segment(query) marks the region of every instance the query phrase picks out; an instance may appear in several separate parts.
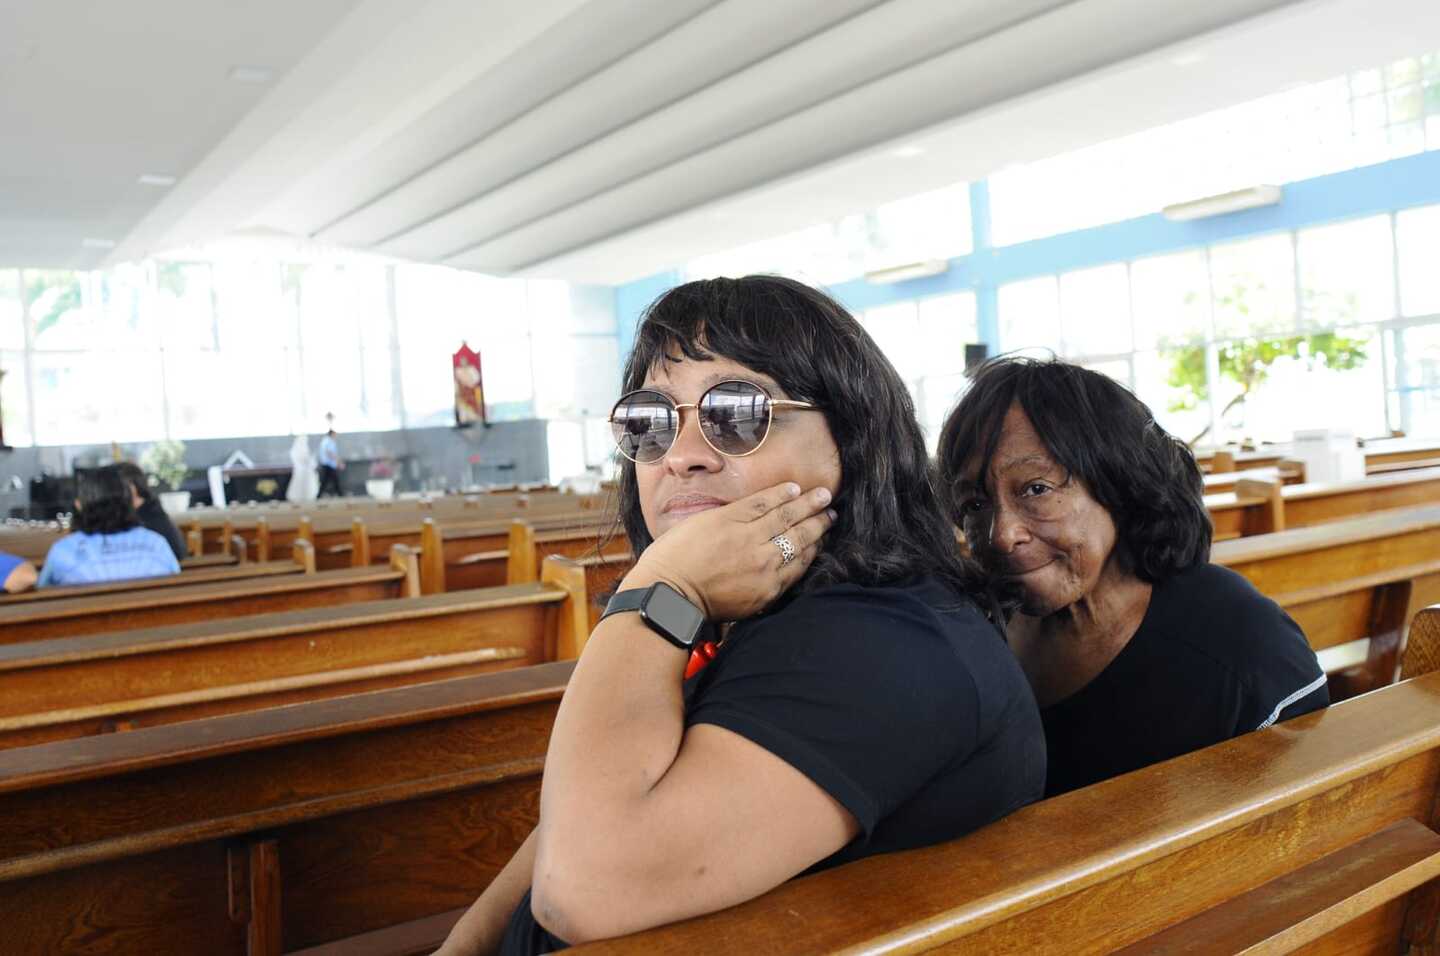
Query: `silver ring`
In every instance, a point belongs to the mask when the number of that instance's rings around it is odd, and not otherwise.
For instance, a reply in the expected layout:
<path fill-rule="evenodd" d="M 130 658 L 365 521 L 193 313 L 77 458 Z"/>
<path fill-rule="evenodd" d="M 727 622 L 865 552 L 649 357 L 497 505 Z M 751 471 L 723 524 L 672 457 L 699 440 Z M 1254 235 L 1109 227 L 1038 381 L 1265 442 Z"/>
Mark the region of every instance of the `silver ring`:
<path fill-rule="evenodd" d="M 796 556 L 796 550 L 793 544 L 787 536 L 783 533 L 775 536 L 770 540 L 780 549 L 781 555 L 781 566 L 784 567 L 793 561 Z"/>

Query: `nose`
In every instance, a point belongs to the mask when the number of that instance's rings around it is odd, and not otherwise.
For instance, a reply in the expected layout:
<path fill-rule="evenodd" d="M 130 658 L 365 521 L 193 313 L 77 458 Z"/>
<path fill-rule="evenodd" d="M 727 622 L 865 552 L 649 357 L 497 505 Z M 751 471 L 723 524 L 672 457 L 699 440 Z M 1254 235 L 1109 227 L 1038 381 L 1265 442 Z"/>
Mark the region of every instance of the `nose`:
<path fill-rule="evenodd" d="M 991 512 L 988 539 L 989 549 L 994 553 L 1001 555 L 1009 555 L 1020 545 L 1030 540 L 1030 533 L 1024 521 L 1013 509 L 998 506 Z"/>
<path fill-rule="evenodd" d="M 723 467 L 723 458 L 705 440 L 700 431 L 698 416 L 694 408 L 681 409 L 681 425 L 675 440 L 663 459 L 666 469 L 676 476 L 682 477 L 688 474 L 702 472 L 719 472 Z"/>

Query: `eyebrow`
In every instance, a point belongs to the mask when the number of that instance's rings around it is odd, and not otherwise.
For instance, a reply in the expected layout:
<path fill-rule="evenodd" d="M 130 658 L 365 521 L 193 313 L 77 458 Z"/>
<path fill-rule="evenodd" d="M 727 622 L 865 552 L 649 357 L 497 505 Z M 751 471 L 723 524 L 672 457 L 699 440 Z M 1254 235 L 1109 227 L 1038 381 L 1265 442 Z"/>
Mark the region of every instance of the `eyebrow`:
<path fill-rule="evenodd" d="M 768 377 L 753 372 L 746 376 L 731 372 L 715 372 L 700 380 L 700 395 L 715 385 L 727 381 L 747 381 L 760 386 L 770 393 L 778 393 L 777 398 L 786 394 L 780 386 Z M 645 389 L 661 393 L 679 404 L 679 399 L 670 388 L 657 384 L 641 386 Z"/>
<path fill-rule="evenodd" d="M 1005 460 L 996 464 L 993 470 L 998 473 L 1004 473 L 1014 468 L 1026 465 L 1042 465 L 1048 468 L 1059 466 L 1054 461 L 1042 454 L 1038 453 Z M 954 485 L 964 493 L 972 493 L 984 487 L 977 477 L 960 477 Z"/>

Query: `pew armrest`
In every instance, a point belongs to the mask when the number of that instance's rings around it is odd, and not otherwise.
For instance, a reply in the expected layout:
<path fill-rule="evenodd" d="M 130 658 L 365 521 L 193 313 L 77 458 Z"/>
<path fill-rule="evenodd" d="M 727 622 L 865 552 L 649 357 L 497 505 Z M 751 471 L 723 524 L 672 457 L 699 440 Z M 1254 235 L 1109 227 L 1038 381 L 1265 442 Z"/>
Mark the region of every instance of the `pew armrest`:
<path fill-rule="evenodd" d="M 1116 952 L 1125 956 L 1159 952 L 1290 952 L 1421 885 L 1440 874 L 1440 835 L 1412 819 L 1403 819 L 1365 838 Z"/>
<path fill-rule="evenodd" d="M 419 559 L 416 550 L 406 545 L 397 544 L 392 546 L 390 553 L 390 565 L 392 569 L 401 572 L 404 576 L 402 587 L 402 597 L 420 597 L 422 593 L 420 575 Z"/>

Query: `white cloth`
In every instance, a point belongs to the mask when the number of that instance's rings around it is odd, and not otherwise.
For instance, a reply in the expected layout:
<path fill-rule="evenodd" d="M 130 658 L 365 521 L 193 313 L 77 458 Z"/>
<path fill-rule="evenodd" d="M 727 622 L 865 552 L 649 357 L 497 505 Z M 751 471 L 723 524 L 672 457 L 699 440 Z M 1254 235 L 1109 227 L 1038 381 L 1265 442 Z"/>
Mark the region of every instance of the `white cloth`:
<path fill-rule="evenodd" d="M 319 480 L 315 458 L 310 448 L 307 435 L 297 435 L 291 449 L 292 475 L 286 493 L 287 500 L 294 502 L 307 502 L 316 500 L 319 488 Z"/>

